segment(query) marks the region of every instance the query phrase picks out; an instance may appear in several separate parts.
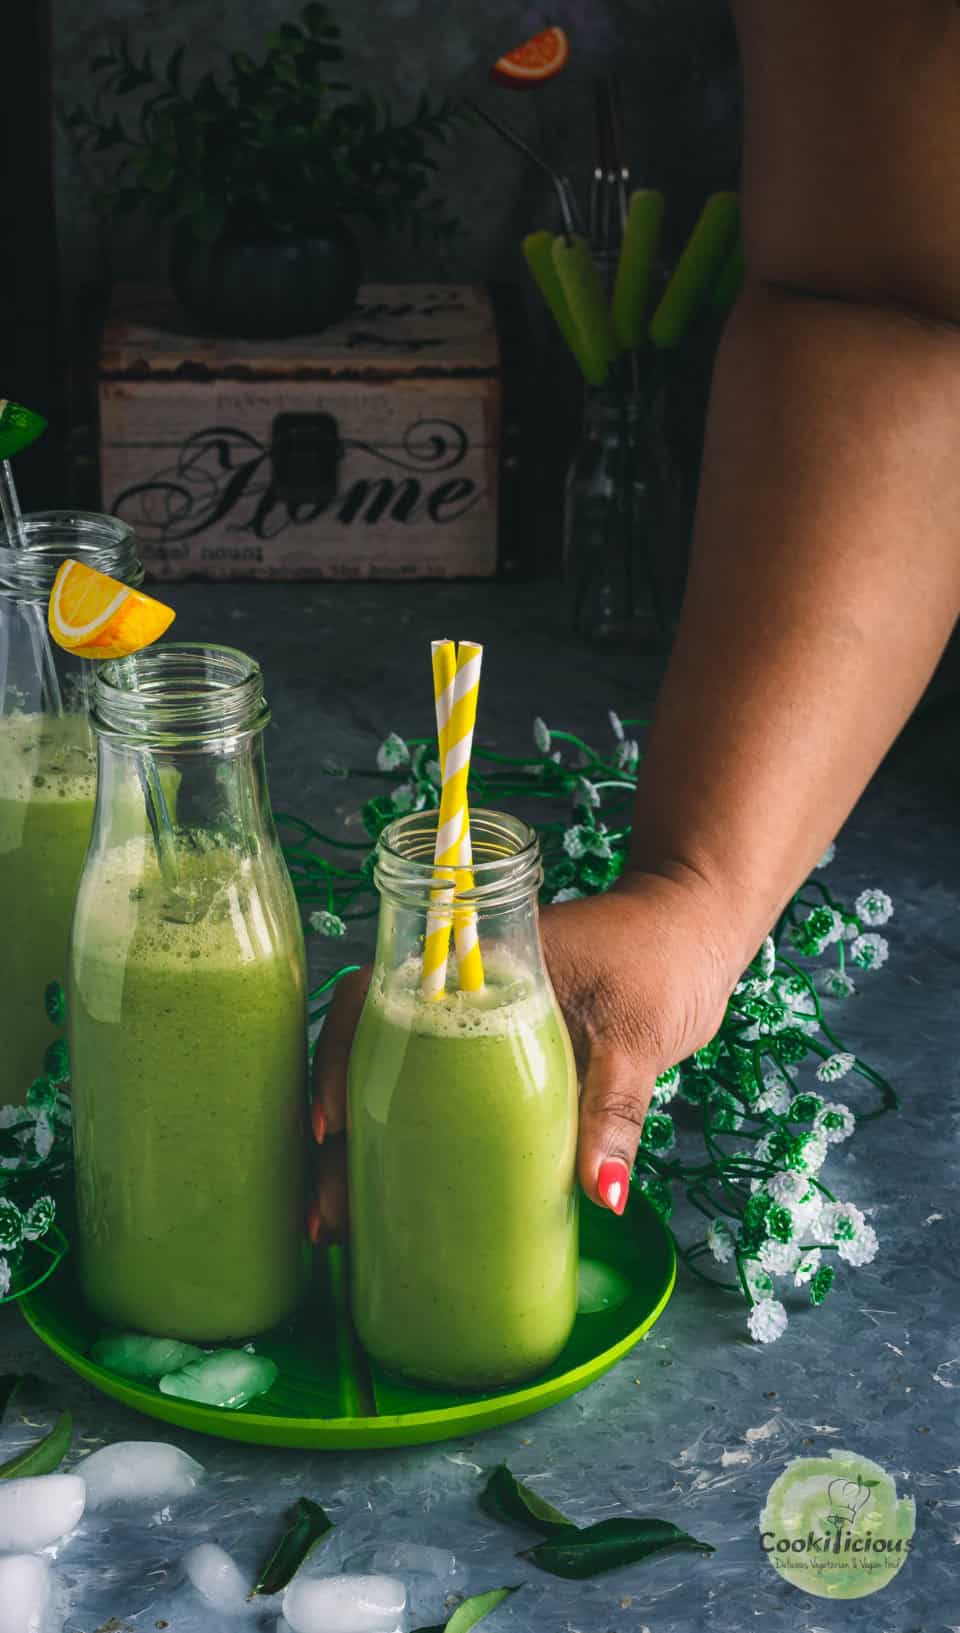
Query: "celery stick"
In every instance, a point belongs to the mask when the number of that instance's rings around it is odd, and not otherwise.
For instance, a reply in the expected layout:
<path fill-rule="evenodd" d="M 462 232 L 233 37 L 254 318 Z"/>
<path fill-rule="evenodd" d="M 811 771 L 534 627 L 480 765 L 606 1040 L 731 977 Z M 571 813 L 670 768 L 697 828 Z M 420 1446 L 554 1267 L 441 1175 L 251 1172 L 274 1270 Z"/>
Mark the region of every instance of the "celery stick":
<path fill-rule="evenodd" d="M 605 383 L 609 363 L 617 351 L 605 292 L 586 238 L 574 234 L 570 239 L 556 237 L 553 247 L 553 261 L 568 308 L 577 330 L 584 358 L 584 373 L 591 384 Z"/>
<path fill-rule="evenodd" d="M 606 377 L 606 363 L 598 377 L 593 360 L 581 342 L 579 331 L 571 313 L 554 263 L 553 246 L 553 235 L 547 231 L 537 231 L 523 239 L 523 252 L 535 281 L 565 340 L 586 379 L 593 384 L 601 384 Z"/>
<path fill-rule="evenodd" d="M 649 338 L 658 349 L 675 347 L 682 339 L 734 243 L 739 225 L 738 197 L 733 193 L 716 193 L 708 199 L 683 251 L 648 327 Z"/>
<path fill-rule="evenodd" d="M 739 239 L 721 266 L 709 295 L 708 303 L 711 309 L 719 314 L 726 313 L 737 298 L 743 281 L 745 266 L 742 246 Z"/>
<path fill-rule="evenodd" d="M 664 198 L 662 192 L 650 189 L 634 191 L 631 197 L 617 269 L 612 304 L 613 327 L 617 340 L 624 349 L 632 349 L 641 345 L 645 337 L 645 319 L 664 210 Z"/>

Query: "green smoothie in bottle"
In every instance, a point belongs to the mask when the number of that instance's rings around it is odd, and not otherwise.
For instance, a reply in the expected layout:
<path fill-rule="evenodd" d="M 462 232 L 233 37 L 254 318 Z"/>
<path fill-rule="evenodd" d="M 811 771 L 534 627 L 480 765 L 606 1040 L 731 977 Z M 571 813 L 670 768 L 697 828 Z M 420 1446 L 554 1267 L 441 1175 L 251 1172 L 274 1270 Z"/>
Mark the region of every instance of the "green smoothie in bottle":
<path fill-rule="evenodd" d="M 0 1105 L 22 1105 L 32 1081 L 42 1072 L 45 1049 L 59 1034 L 45 1013 L 44 990 L 51 981 L 65 979 L 69 930 L 79 876 L 92 825 L 96 775 L 95 744 L 87 713 L 93 665 L 60 650 L 49 640 L 46 627 L 47 604 L 59 565 L 69 556 L 136 587 L 143 578 L 132 529 L 115 518 L 94 513 L 46 511 L 23 517 L 24 547 L 6 552 L 0 578 L 0 895 L 4 916 L 0 947 Z M 142 801 L 129 815 L 142 825 Z"/>
<path fill-rule="evenodd" d="M 446 995 L 439 1002 L 422 996 L 416 931 L 425 921 L 432 868 L 415 860 L 427 822 L 420 815 L 392 824 L 380 841 L 377 875 L 382 900 L 378 960 L 352 1050 L 349 1073 L 349 1148 L 353 1314 L 360 1338 L 375 1360 L 389 1370 L 442 1386 L 484 1390 L 538 1375 L 554 1361 L 568 1339 L 576 1309 L 578 1252 L 576 1190 L 577 1082 L 570 1041 L 543 966 L 535 918 L 540 862 L 531 830 L 493 812 L 473 815 L 475 870 L 479 926 L 486 982 L 479 993 L 457 991 L 455 959 L 450 962 Z M 513 853 L 485 867 L 495 828 L 500 851 L 508 844 Z M 423 907 L 411 906 L 421 888 Z"/>
<path fill-rule="evenodd" d="M 87 1301 L 103 1320 L 138 1331 L 202 1342 L 250 1337 L 287 1318 L 303 1289 L 306 1071 L 305 960 L 298 911 L 270 815 L 260 737 L 268 718 L 258 666 L 232 649 L 170 643 L 102 667 L 92 719 L 99 739 L 97 811 L 93 838 L 83 870 L 71 938 L 68 1014 L 72 1070 L 80 1275 Z M 176 777 L 177 820 L 160 864 L 152 837 L 128 837 L 129 790 L 141 788 L 148 754 L 162 782 Z"/>

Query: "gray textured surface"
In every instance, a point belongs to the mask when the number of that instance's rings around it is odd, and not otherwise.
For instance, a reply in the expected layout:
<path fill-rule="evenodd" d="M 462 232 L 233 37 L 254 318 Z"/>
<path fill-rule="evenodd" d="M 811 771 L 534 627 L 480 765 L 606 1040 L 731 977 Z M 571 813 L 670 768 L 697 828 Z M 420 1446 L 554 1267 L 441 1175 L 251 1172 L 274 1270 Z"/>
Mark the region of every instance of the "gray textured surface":
<path fill-rule="evenodd" d="M 454 1550 L 460 1565 L 453 1582 L 420 1581 L 415 1625 L 440 1618 L 445 1594 L 526 1579 L 529 1583 L 490 1626 L 519 1633 L 688 1633 L 701 1629 L 803 1633 L 870 1628 L 886 1633 L 951 1633 L 960 1627 L 960 1452 L 956 1427 L 960 1363 L 956 1165 L 958 1108 L 955 1041 L 957 971 L 956 710 L 944 705 L 917 723 L 843 832 L 831 880 L 843 895 L 878 882 L 896 898 L 890 962 L 843 1014 L 843 1035 L 902 1089 L 904 1111 L 862 1130 L 827 1169 L 840 1193 L 864 1207 L 881 1235 L 881 1254 L 871 1267 L 844 1272 L 824 1309 L 797 1313 L 781 1342 L 765 1349 L 745 1340 L 742 1304 L 682 1277 L 666 1315 L 636 1351 L 586 1393 L 522 1424 L 434 1448 L 354 1455 L 277 1453 L 174 1434 L 210 1471 L 204 1495 L 163 1519 L 85 1528 L 63 1551 L 59 1568 L 76 1590 L 68 1633 L 92 1633 L 112 1617 L 141 1631 L 166 1621 L 172 1633 L 219 1633 L 221 1624 L 176 1588 L 177 1562 L 191 1542 L 215 1537 L 250 1562 L 286 1504 L 303 1491 L 325 1504 L 337 1520 L 334 1564 L 378 1541 L 427 1543 Z M 488 642 L 481 734 L 505 748 L 522 748 L 534 712 L 600 737 L 608 706 L 639 713 L 654 677 L 626 659 L 597 660 L 568 643 L 555 596 L 535 587 L 199 586 L 172 587 L 180 636 L 229 638 L 263 658 L 275 715 L 269 746 L 274 803 L 317 819 L 355 808 L 356 790 L 317 771 L 323 755 L 367 764 L 385 730 L 420 731 L 426 722 L 425 639 L 448 630 Z M 877 1597 L 833 1606 L 782 1583 L 758 1552 L 757 1518 L 772 1480 L 790 1457 L 847 1447 L 880 1461 L 918 1505 L 915 1549 L 897 1580 Z M 659 1514 L 717 1545 L 713 1557 L 670 1556 L 580 1585 L 538 1575 L 513 1557 L 523 1536 L 488 1522 L 476 1509 L 480 1470 L 503 1459 L 581 1523 L 623 1512 Z M 34 1341 L 14 1310 L 0 1311 L 0 1372 L 28 1367 L 48 1382 L 48 1405 L 71 1405 L 86 1440 L 156 1437 L 157 1428 L 82 1386 Z M 4 1429 L 3 1442 L 22 1443 L 29 1431 L 15 1424 Z"/>

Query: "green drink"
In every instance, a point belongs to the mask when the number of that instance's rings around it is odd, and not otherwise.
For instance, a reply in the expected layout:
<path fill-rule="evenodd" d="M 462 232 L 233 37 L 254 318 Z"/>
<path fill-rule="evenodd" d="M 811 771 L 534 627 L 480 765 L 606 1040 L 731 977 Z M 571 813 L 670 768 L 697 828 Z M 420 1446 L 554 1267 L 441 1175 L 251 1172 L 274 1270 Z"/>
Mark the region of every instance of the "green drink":
<path fill-rule="evenodd" d="M 364 1009 L 350 1061 L 351 1231 L 356 1268 L 353 1290 L 354 1314 L 361 1340 L 384 1366 L 430 1381 L 481 1388 L 535 1375 L 553 1362 L 569 1335 L 577 1302 L 577 1245 L 574 1183 L 577 1089 L 570 1042 L 551 997 L 528 976 L 488 962 L 486 986 L 482 994 L 453 993 L 437 1005 L 416 993 L 417 967 L 388 981 L 381 975 Z"/>
<path fill-rule="evenodd" d="M 85 714 L 0 716 L 0 896 L 6 925 L 0 940 L 0 1012 L 4 1041 L 0 1057 L 0 1104 L 22 1104 L 29 1085 L 42 1069 L 44 1051 L 57 1033 L 46 1016 L 43 999 L 46 984 L 65 977 L 69 928 L 78 881 L 91 827 L 95 789 L 95 764 L 92 735 Z"/>
<path fill-rule="evenodd" d="M 45 1049 L 58 1035 L 44 1013 L 44 989 L 50 981 L 65 978 L 68 935 L 76 889 L 91 829 L 95 789 L 95 747 L 87 712 L 93 665 L 52 647 L 46 629 L 47 603 L 59 566 L 70 556 L 135 587 L 143 578 L 131 528 L 114 518 L 93 513 L 47 511 L 22 518 L 23 546 L 3 553 L 0 569 L 0 901 L 4 914 L 0 946 L 0 1105 L 22 1105 L 33 1079 L 42 1072 Z M 141 795 L 128 811 L 136 832 L 144 831 L 143 801 Z"/>
<path fill-rule="evenodd" d="M 250 1337 L 291 1315 L 303 1288 L 306 1072 L 305 961 L 299 915 L 270 814 L 260 735 L 269 718 L 257 665 L 233 649 L 171 643 L 100 668 L 92 719 L 99 741 L 96 825 L 81 880 L 71 938 L 68 1013 L 72 1069 L 80 1273 L 87 1300 L 102 1319 L 147 1333 L 203 1342 Z M 152 837 L 129 831 L 130 798 L 138 796 L 148 772 L 157 774 L 177 815 L 160 864 Z"/>
<path fill-rule="evenodd" d="M 287 900 L 265 897 L 253 862 L 227 849 L 203 850 L 203 835 L 182 837 L 177 857 L 182 889 L 203 909 L 194 923 L 169 917 L 167 896 L 151 845 L 134 839 L 104 855 L 80 892 L 73 935 L 69 1002 L 82 1280 L 89 1302 L 106 1320 L 144 1332 L 203 1340 L 246 1336 L 274 1325 L 293 1310 L 300 1294 L 306 1057 L 305 988 L 298 924 Z"/>
<path fill-rule="evenodd" d="M 449 903 L 451 910 L 475 912 L 486 979 L 480 992 L 458 992 L 455 962 L 451 956 L 445 995 L 438 1000 L 423 997 L 421 948 L 428 912 L 435 911 L 433 855 L 436 815 L 418 814 L 393 822 L 380 839 L 375 876 L 381 897 L 377 964 L 351 1052 L 348 1107 L 353 1318 L 362 1342 L 384 1368 L 441 1386 L 468 1390 L 498 1387 L 536 1375 L 552 1363 L 568 1339 L 576 1311 L 578 1252 L 576 1189 L 577 1083 L 571 1045 L 542 961 L 535 897 L 541 874 L 536 837 L 526 826 L 495 812 L 472 813 L 473 889 Z"/>

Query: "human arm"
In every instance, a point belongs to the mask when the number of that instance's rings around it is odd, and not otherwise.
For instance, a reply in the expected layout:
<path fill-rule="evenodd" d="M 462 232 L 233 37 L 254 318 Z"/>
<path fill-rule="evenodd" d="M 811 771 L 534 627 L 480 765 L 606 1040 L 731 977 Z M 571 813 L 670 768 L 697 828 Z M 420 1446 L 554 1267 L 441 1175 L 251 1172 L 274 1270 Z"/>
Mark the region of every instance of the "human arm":
<path fill-rule="evenodd" d="M 610 895 L 547 910 L 542 924 L 550 969 L 577 1046 L 583 1079 L 579 1174 L 595 1200 L 603 1164 L 606 1199 L 620 1205 L 656 1074 L 710 1039 L 732 986 L 784 904 L 835 833 L 924 689 L 960 608 L 960 125 L 954 111 L 960 74 L 960 10 L 949 0 L 803 0 L 737 0 L 747 103 L 743 192 L 747 270 L 745 288 L 723 336 L 715 368 L 688 593 L 640 777 L 630 867 Z M 320 1098 L 342 1119 L 342 1073 L 329 1067 L 352 1026 L 345 997 L 320 1066 Z"/>

